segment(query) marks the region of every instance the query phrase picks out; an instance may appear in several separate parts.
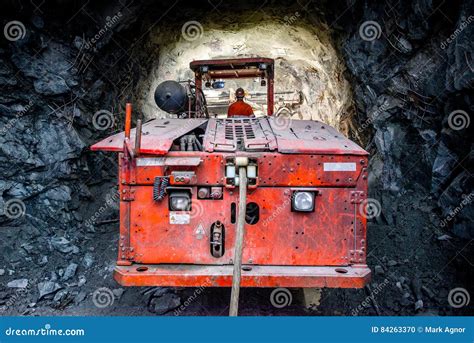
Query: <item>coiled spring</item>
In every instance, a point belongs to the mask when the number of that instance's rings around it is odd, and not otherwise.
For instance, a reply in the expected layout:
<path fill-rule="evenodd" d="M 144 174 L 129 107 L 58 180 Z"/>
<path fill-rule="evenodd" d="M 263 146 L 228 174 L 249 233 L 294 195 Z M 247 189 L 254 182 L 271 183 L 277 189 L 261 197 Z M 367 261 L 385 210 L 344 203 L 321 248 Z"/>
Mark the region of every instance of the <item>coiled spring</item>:
<path fill-rule="evenodd" d="M 166 193 L 166 188 L 169 184 L 169 178 L 167 177 L 155 177 L 154 181 L 153 190 L 153 198 L 155 201 L 159 201 L 163 199 L 165 197 Z"/>

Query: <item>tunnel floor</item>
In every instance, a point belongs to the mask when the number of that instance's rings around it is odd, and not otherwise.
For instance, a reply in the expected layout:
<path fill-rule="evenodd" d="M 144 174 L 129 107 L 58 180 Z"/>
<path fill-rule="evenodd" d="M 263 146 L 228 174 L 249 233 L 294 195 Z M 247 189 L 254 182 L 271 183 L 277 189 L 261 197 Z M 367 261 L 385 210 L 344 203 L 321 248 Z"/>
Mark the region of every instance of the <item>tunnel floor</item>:
<path fill-rule="evenodd" d="M 272 288 L 242 288 L 239 314 L 245 316 L 328 315 L 456 315 L 448 304 L 446 289 L 458 280 L 467 280 L 472 277 L 470 269 L 457 273 L 459 266 L 474 260 L 473 243 L 446 237 L 443 232 L 433 232 L 428 229 L 432 222 L 439 220 L 429 199 L 412 197 L 397 205 L 401 208 L 394 227 L 381 223 L 368 223 L 368 263 L 373 272 L 371 289 L 323 289 L 319 305 L 306 308 L 301 289 L 291 289 L 291 302 L 281 308 L 274 307 L 271 300 Z M 200 315 L 227 316 L 230 297 L 230 288 L 201 288 L 122 287 L 114 281 L 112 274 L 117 254 L 118 223 L 99 225 L 97 231 L 90 236 L 84 248 L 95 256 L 93 265 L 76 275 L 79 282 L 66 283 L 69 292 L 62 296 L 47 295 L 38 301 L 38 290 L 29 288 L 15 299 L 15 306 L 4 308 L 4 315 L 162 315 L 175 316 Z M 43 269 L 33 268 L 22 273 L 22 277 L 27 277 L 31 285 L 42 281 L 41 276 L 50 273 L 53 281 L 58 267 L 54 262 Z M 104 289 L 113 293 L 113 298 L 103 299 L 97 298 L 97 293 Z M 468 314 L 472 309 L 468 306 L 464 310 Z M 400 245 L 403 240 L 405 247 L 401 250 Z M 410 261 L 420 261 L 414 264 Z"/>

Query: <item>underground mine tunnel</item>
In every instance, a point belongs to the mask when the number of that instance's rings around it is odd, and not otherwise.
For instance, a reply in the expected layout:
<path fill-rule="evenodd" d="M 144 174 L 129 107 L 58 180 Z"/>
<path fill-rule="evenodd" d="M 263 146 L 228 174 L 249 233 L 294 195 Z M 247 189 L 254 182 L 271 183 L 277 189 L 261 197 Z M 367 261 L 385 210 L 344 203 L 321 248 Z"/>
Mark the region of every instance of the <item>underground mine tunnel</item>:
<path fill-rule="evenodd" d="M 368 152 L 368 195 L 371 199 L 367 227 L 367 264 L 373 276 L 365 288 L 324 288 L 315 292 L 310 302 L 298 287 L 287 289 L 285 308 L 272 304 L 272 288 L 241 288 L 240 315 L 473 315 L 472 302 L 452 307 L 452 292 L 461 289 L 463 296 L 473 294 L 473 178 L 472 130 L 474 63 L 474 3 L 470 1 L 307 1 L 221 2 L 113 1 L 85 2 L 57 0 L 39 4 L 5 0 L 0 22 L 4 28 L 0 51 L 0 315 L 227 315 L 230 296 L 229 287 L 125 287 L 112 278 L 120 243 L 119 227 L 118 160 L 116 153 L 91 151 L 90 146 L 125 129 L 125 103 L 133 103 L 133 123 L 177 117 L 158 108 L 154 96 L 156 87 L 165 80 L 184 81 L 195 78 L 190 61 L 264 57 L 274 60 L 274 115 L 287 123 L 310 119 L 330 126 Z M 266 87 L 259 78 L 227 81 L 224 89 L 210 87 L 204 90 L 208 110 L 224 114 L 237 88 L 242 86 L 257 118 L 267 115 Z"/>

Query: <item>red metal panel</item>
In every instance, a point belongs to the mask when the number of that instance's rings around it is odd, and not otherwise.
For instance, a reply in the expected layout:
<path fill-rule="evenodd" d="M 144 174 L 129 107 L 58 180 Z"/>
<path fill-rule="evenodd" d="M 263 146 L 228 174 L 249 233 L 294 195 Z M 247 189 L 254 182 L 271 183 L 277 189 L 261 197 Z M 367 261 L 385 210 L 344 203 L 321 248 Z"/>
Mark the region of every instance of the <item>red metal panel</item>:
<path fill-rule="evenodd" d="M 156 119 L 147 123 L 142 126 L 142 136 L 140 153 L 145 154 L 152 154 L 163 155 L 168 152 L 174 140 L 205 123 L 207 119 Z M 91 146 L 91 150 L 95 150 L 114 151 L 119 152 L 123 150 L 125 137 L 123 132 L 109 137 Z M 134 142 L 135 138 L 135 129 L 131 129 L 131 142 Z"/>
<path fill-rule="evenodd" d="M 244 263 L 268 265 L 340 265 L 349 263 L 349 251 L 352 247 L 354 212 L 354 206 L 350 204 L 351 197 L 350 188 L 319 188 L 315 203 L 315 211 L 310 213 L 291 212 L 291 190 L 287 188 L 260 187 L 248 193 L 248 203 L 254 202 L 260 206 L 260 221 L 254 225 L 247 225 L 243 256 Z M 230 223 L 231 203 L 238 201 L 238 193 L 231 190 L 225 190 L 223 200 L 198 200 L 194 191 L 189 224 L 170 224 L 170 214 L 167 201 L 153 201 L 152 186 L 138 186 L 134 188 L 134 200 L 131 204 L 131 226 L 130 245 L 134 251 L 134 262 L 150 264 L 167 263 L 204 264 L 230 264 L 233 259 L 235 230 L 235 224 Z M 219 221 L 225 226 L 225 255 L 219 259 L 210 255 L 210 230 L 212 223 Z"/>
<path fill-rule="evenodd" d="M 258 159 L 258 167 L 259 185 L 266 186 L 283 187 L 287 186 L 296 187 L 355 187 L 361 177 L 367 178 L 367 156 L 339 155 L 330 156 L 326 155 L 286 155 L 278 153 L 250 153 L 242 152 L 242 155 Z M 177 170 L 190 170 L 196 172 L 197 184 L 204 185 L 224 185 L 224 166 L 226 157 L 235 157 L 233 153 L 214 153 L 210 154 L 199 152 L 169 152 L 166 157 L 183 159 L 199 157 L 202 162 L 197 166 L 188 166 L 184 167 L 168 166 L 168 173 Z M 165 160 L 158 160 L 154 157 L 140 157 L 137 163 L 144 165 L 134 171 L 135 178 L 137 184 L 153 184 L 154 177 L 163 175 Z M 351 163 L 355 165 L 355 171 L 324 171 L 325 163 L 334 163 L 339 164 Z M 161 164 L 155 161 L 162 161 Z"/>
<path fill-rule="evenodd" d="M 280 266 L 251 266 L 251 270 L 242 272 L 241 287 L 314 287 L 319 288 L 323 287 L 342 288 L 361 288 L 370 282 L 371 273 L 369 268 L 365 265 L 353 266 L 334 267 L 320 266 L 316 267 Z M 115 278 L 122 286 L 164 286 L 187 287 L 230 287 L 232 282 L 232 266 L 160 265 L 135 265 L 127 267 L 116 266 L 114 274 Z"/>
<path fill-rule="evenodd" d="M 233 59 L 225 59 L 203 60 L 198 60 L 190 62 L 190 69 L 195 71 L 201 66 L 209 66 L 209 70 L 230 69 L 238 69 L 242 67 L 257 66 L 261 63 L 265 63 L 270 65 L 274 65 L 274 60 L 269 58 L 237 58 Z M 232 77 L 234 78 L 237 76 L 233 75 Z"/>
<path fill-rule="evenodd" d="M 303 120 L 293 120 L 270 117 L 268 119 L 272 129 L 276 137 L 278 145 L 278 151 L 282 153 L 305 154 L 341 154 L 368 155 L 368 153 L 356 144 L 345 137 L 330 126 L 317 121 Z"/>

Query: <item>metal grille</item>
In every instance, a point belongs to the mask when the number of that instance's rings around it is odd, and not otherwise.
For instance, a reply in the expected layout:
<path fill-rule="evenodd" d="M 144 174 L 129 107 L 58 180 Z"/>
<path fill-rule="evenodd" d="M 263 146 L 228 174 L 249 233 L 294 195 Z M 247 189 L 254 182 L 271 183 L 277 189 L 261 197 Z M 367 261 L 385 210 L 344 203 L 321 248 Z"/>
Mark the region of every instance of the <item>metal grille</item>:
<path fill-rule="evenodd" d="M 253 139 L 256 137 L 253 128 L 252 124 L 249 119 L 226 119 L 218 121 L 218 124 L 225 126 L 225 140 L 243 139 L 241 138 Z"/>
<path fill-rule="evenodd" d="M 226 119 L 210 119 L 206 136 L 205 143 L 207 151 L 226 151 L 247 150 L 251 151 L 276 150 L 275 138 L 271 130 L 266 118 L 246 118 L 236 119 L 228 118 Z"/>

